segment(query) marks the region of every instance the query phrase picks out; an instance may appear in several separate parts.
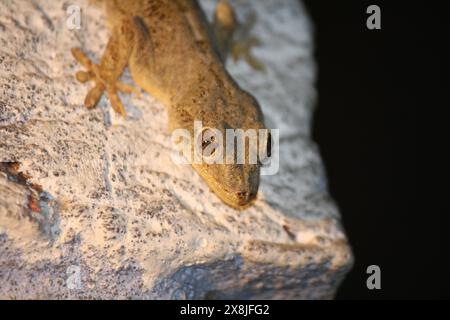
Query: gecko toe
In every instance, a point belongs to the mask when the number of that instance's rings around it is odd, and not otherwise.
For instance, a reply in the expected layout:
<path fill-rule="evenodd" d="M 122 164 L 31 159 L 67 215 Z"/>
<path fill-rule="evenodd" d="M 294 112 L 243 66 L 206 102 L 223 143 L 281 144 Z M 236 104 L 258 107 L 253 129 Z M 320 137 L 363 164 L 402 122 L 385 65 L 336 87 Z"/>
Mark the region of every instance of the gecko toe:
<path fill-rule="evenodd" d="M 84 103 L 87 108 L 94 108 L 98 103 L 104 91 L 104 87 L 101 83 L 97 83 L 93 88 L 89 90 L 88 94 L 86 96 L 85 101 Z"/>
<path fill-rule="evenodd" d="M 81 83 L 85 83 L 89 81 L 94 79 L 95 78 L 95 74 L 91 71 L 87 72 L 83 71 L 78 71 L 75 76 L 77 80 Z"/>
<path fill-rule="evenodd" d="M 108 89 L 108 94 L 112 108 L 123 117 L 125 118 L 126 114 L 124 106 L 120 99 L 117 92 L 115 88 L 110 88 L 112 89 Z"/>

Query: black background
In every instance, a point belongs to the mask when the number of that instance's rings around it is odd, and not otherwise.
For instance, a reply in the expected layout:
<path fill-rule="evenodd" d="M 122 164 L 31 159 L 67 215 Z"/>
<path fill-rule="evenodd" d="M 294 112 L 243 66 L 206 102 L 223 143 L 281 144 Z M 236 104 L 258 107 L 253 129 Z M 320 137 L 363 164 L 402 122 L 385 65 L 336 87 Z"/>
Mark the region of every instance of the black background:
<path fill-rule="evenodd" d="M 447 111 L 449 107 L 448 62 L 448 43 L 450 39 L 448 30 L 448 10 L 434 2 L 388 1 L 338 1 L 304 0 L 306 7 L 315 26 L 316 57 L 318 66 L 318 89 L 319 99 L 314 120 L 313 135 L 319 146 L 327 169 L 330 190 L 342 213 L 343 221 L 355 255 L 355 265 L 338 292 L 337 299 L 450 298 L 449 229 L 449 159 L 446 153 L 449 145 L 445 131 L 450 124 Z M 368 290 L 366 286 L 366 268 L 373 263 L 381 267 L 381 290 Z M 381 7 L 381 30 L 366 29 L 367 8 L 371 3 Z"/>

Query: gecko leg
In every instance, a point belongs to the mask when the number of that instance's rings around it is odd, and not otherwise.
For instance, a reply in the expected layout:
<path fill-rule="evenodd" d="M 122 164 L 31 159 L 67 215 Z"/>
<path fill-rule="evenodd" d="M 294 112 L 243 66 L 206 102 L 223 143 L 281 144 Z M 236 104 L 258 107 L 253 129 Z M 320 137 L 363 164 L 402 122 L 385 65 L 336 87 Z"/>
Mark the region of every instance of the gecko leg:
<path fill-rule="evenodd" d="M 240 24 L 237 19 L 234 11 L 230 4 L 225 0 L 220 0 L 216 7 L 213 23 L 213 27 L 214 33 L 221 58 L 225 62 L 228 55 L 231 55 L 234 61 L 241 59 L 244 59 L 250 66 L 256 70 L 262 71 L 265 70 L 264 64 L 260 61 L 251 53 L 251 49 L 256 46 L 261 46 L 261 41 L 256 37 L 249 34 L 256 21 L 256 17 L 254 14 L 247 17 L 245 23 Z"/>
<path fill-rule="evenodd" d="M 131 93 L 139 94 L 139 90 L 118 80 L 127 64 L 133 47 L 136 27 L 134 21 L 130 19 L 126 19 L 117 25 L 113 30 L 111 38 L 109 40 L 104 53 L 98 65 L 93 63 L 79 48 L 72 48 L 72 55 L 87 71 L 77 71 L 76 78 L 79 82 L 84 83 L 91 81 L 95 83 L 94 87 L 90 89 L 85 99 L 84 103 L 87 108 L 92 108 L 96 106 L 105 90 L 108 95 L 113 109 L 125 118 L 125 109 L 119 97 L 118 92 Z"/>

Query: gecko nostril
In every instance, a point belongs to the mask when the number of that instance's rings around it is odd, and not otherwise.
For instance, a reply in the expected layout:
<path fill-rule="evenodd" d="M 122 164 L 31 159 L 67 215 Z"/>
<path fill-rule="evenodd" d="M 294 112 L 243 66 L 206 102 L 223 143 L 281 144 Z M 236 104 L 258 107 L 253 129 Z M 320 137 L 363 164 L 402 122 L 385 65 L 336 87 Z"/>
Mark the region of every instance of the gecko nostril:
<path fill-rule="evenodd" d="M 247 196 L 247 192 L 245 191 L 240 191 L 236 193 L 239 198 L 245 198 Z"/>

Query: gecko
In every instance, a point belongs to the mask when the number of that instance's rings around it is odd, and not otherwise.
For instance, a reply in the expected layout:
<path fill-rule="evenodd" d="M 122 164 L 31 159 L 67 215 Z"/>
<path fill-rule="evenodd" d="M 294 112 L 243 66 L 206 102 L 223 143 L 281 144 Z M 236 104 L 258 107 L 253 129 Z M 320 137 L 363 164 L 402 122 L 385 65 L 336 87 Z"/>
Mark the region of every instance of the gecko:
<path fill-rule="evenodd" d="M 103 54 L 98 64 L 93 63 L 80 48 L 73 48 L 72 53 L 75 58 L 86 70 L 76 72 L 76 79 L 83 84 L 91 80 L 94 84 L 87 94 L 84 103 L 87 108 L 95 107 L 103 94 L 107 94 L 112 108 L 125 117 L 125 109 L 117 92 L 130 93 L 140 93 L 136 88 L 118 80 L 127 66 L 133 80 L 139 87 L 159 100 L 165 105 L 168 116 L 168 127 L 172 131 L 178 128 L 186 129 L 193 135 L 193 121 L 202 121 L 204 128 L 215 128 L 225 135 L 225 129 L 265 129 L 263 113 L 257 100 L 249 93 L 241 88 L 225 69 L 226 56 L 233 51 L 232 36 L 238 24 L 234 10 L 227 1 L 221 0 L 217 3 L 213 23 L 209 23 L 196 0 L 135 0 L 131 1 L 109 0 L 95 0 L 94 4 L 101 5 L 105 9 L 107 24 L 111 30 L 111 34 Z M 250 206 L 257 197 L 260 180 L 260 163 L 252 164 L 245 162 L 241 164 L 191 164 L 212 191 L 227 205 L 238 210 L 242 210 Z M 257 69 L 261 66 L 249 53 L 244 54 L 248 63 Z M 209 145 L 212 141 L 202 140 L 202 146 Z"/>

